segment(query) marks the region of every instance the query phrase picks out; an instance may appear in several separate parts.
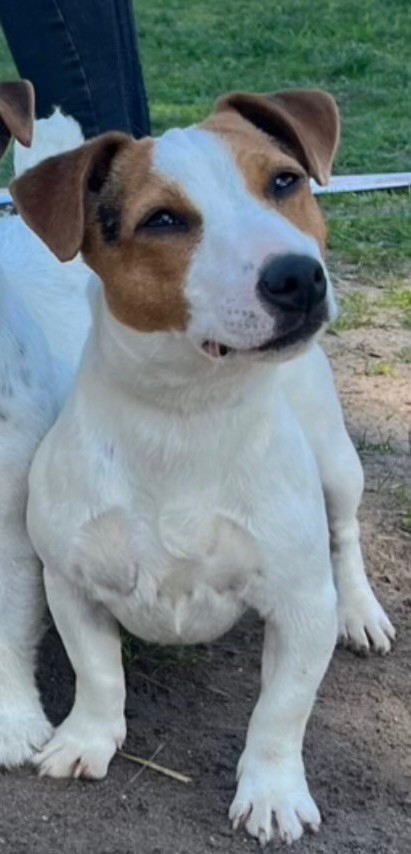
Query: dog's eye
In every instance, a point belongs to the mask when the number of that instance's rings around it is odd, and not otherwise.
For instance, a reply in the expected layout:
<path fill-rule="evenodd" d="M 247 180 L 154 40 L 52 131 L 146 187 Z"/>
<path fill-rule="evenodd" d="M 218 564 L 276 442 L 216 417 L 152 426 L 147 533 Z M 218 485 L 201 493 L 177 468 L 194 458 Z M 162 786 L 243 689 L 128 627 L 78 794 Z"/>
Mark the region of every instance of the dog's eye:
<path fill-rule="evenodd" d="M 289 171 L 283 171 L 273 176 L 269 184 L 268 190 L 268 194 L 276 199 L 281 200 L 290 195 L 298 189 L 303 180 L 302 176 L 300 174 Z"/>
<path fill-rule="evenodd" d="M 137 228 L 160 233 L 180 232 L 184 232 L 188 230 L 188 221 L 181 215 L 166 209 L 161 209 L 153 213 L 138 226 Z"/>

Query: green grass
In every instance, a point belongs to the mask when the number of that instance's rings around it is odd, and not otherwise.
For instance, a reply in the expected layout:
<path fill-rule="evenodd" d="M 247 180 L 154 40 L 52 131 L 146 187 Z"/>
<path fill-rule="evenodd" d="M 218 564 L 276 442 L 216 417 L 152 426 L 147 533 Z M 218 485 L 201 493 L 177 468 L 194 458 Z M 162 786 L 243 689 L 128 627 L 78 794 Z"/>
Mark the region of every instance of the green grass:
<path fill-rule="evenodd" d="M 350 329 L 357 329 L 367 327 L 371 327 L 377 323 L 381 326 L 379 318 L 387 315 L 387 311 L 399 318 L 403 325 L 407 327 L 411 326 L 411 286 L 393 285 L 389 280 L 385 282 L 380 296 L 371 298 L 365 291 L 355 288 L 340 299 L 339 304 L 339 316 L 336 322 L 330 327 L 330 332 L 340 333 Z M 403 358 L 403 362 L 407 363 L 407 358 Z"/>
<path fill-rule="evenodd" d="M 411 129 L 405 94 L 411 90 L 411 20 L 408 0 L 361 0 L 324 0 L 320 4 L 304 0 L 225 0 L 137 0 L 140 47 L 149 95 L 154 133 L 172 125 L 192 123 L 206 115 L 216 98 L 225 91 L 237 88 L 253 91 L 267 91 L 294 86 L 319 86 L 329 89 L 337 98 L 342 113 L 342 141 L 336 164 L 337 172 L 396 171 L 408 169 L 411 161 Z M 411 206 L 408 192 L 334 196 L 322 202 L 330 223 L 330 247 L 340 259 L 354 265 L 359 280 L 375 279 L 381 284 L 393 278 L 402 279 L 411 271 Z M 3 36 L 0 31 L 0 78 L 16 77 L 16 73 Z M 10 176 L 9 160 L 0 175 L 0 183 Z"/>
<path fill-rule="evenodd" d="M 143 58 L 152 107 L 153 126 L 157 132 L 172 124 L 193 122 L 205 115 L 216 97 L 225 91 L 237 88 L 253 91 L 270 91 L 291 86 L 319 86 L 329 89 L 337 99 L 342 113 L 342 141 L 336 164 L 337 172 L 401 171 L 409 169 L 411 158 L 411 136 L 410 119 L 404 96 L 411 90 L 411 62 L 410 58 L 411 24 L 409 0 L 361 0 L 324 0 L 320 4 L 307 0 L 226 0 L 225 4 L 217 0 L 161 0 L 157 2 L 139 0 L 138 7 Z M 321 202 L 330 219 L 330 246 L 341 259 L 357 266 L 358 279 L 384 281 L 394 276 L 405 278 L 411 271 L 411 202 L 409 192 L 347 195 L 330 198 Z"/>
<path fill-rule="evenodd" d="M 384 307 L 403 310 L 411 309 L 411 286 L 409 287 L 394 287 L 386 290 L 379 303 Z M 410 238 L 411 236 L 411 230 L 410 232 Z"/>
<path fill-rule="evenodd" d="M 395 490 L 395 494 L 398 503 L 400 514 L 400 529 L 404 532 L 411 535 L 411 491 L 408 484 L 404 483 L 400 483 Z"/>
<path fill-rule="evenodd" d="M 394 454 L 395 451 L 394 446 L 390 438 L 381 436 L 381 440 L 377 441 L 369 438 L 367 431 L 364 431 L 363 435 L 357 440 L 356 445 L 358 451 L 360 455 L 372 455 L 376 454 L 385 456 Z"/>
<path fill-rule="evenodd" d="M 381 360 L 375 362 L 370 362 L 367 366 L 365 372 L 366 376 L 372 377 L 381 376 L 386 378 L 395 376 L 395 371 L 394 366 L 389 362 L 385 362 Z"/>
<path fill-rule="evenodd" d="M 226 0 L 225 4 L 217 0 L 138 0 L 140 35 L 148 87 L 151 95 L 153 120 L 157 130 L 179 121 L 191 121 L 205 114 L 214 98 L 228 89 L 241 88 L 253 91 L 268 91 L 287 86 L 323 86 L 334 92 L 341 106 L 343 118 L 343 136 L 338 168 L 346 170 L 370 170 L 370 159 L 374 170 L 400 169 L 410 162 L 411 144 L 408 112 L 400 95 L 411 88 L 409 0 L 390 0 L 389 7 L 381 0 L 325 0 L 321 3 L 313 3 L 308 0 Z"/>
<path fill-rule="evenodd" d="M 152 643 L 148 644 L 137 638 L 131 635 L 124 629 L 121 629 L 123 658 L 125 665 L 131 668 L 139 666 L 143 660 L 145 667 L 153 674 L 157 673 L 162 670 L 177 667 L 181 669 L 192 667 L 200 661 L 205 659 L 201 652 L 201 648 L 194 646 L 160 646 Z"/>
<path fill-rule="evenodd" d="M 355 289 L 354 291 L 344 296 L 339 303 L 339 316 L 336 322 L 332 325 L 331 329 L 339 333 L 349 329 L 355 329 L 372 326 L 375 315 L 375 305 L 365 294 Z"/>
<path fill-rule="evenodd" d="M 399 317 L 404 327 L 411 328 L 411 284 L 403 286 L 398 285 L 385 288 L 381 297 L 378 301 L 378 307 L 389 310 Z"/>
<path fill-rule="evenodd" d="M 359 280 L 383 285 L 386 282 L 401 281 L 409 275 L 411 268 L 411 193 L 407 190 L 400 191 L 353 194 L 329 197 L 323 203 L 323 208 L 326 212 L 329 226 L 329 246 L 335 256 L 355 267 Z M 370 159 L 367 169 L 374 172 L 374 162 Z M 408 168 L 404 162 L 403 169 Z"/>
<path fill-rule="evenodd" d="M 404 364 L 411 364 L 411 346 L 409 347 L 405 347 L 400 350 L 397 357 L 399 362 L 403 363 Z"/>
<path fill-rule="evenodd" d="M 0 80 L 17 79 L 18 75 L 13 63 L 2 29 L 0 28 Z"/>

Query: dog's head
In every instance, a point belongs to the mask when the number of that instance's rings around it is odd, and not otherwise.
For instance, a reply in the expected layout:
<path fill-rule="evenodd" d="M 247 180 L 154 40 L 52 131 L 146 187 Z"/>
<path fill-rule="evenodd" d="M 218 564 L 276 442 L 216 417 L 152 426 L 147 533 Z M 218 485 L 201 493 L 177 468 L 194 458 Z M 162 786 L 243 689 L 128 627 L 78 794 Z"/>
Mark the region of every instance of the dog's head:
<path fill-rule="evenodd" d="M 323 185 L 328 180 L 338 142 L 339 124 L 336 104 L 330 95 L 317 90 L 281 92 L 273 95 L 229 94 L 218 101 L 212 115 L 199 126 L 166 132 L 161 138 L 136 141 L 120 133 L 108 133 L 73 151 L 48 159 L 13 183 L 11 191 L 21 215 L 61 261 L 70 260 L 80 249 L 86 262 L 103 281 L 108 308 L 118 321 L 141 332 L 179 333 L 207 357 L 233 359 L 237 353 L 276 353 L 281 360 L 300 350 L 323 326 L 334 312 L 332 292 L 323 258 L 325 225 L 309 185 L 310 176 Z"/>
<path fill-rule="evenodd" d="M 3 156 L 12 137 L 16 138 L 22 145 L 29 147 L 31 143 L 34 119 L 34 91 L 32 85 L 27 81 L 13 81 L 0 83 L 0 158 Z"/>

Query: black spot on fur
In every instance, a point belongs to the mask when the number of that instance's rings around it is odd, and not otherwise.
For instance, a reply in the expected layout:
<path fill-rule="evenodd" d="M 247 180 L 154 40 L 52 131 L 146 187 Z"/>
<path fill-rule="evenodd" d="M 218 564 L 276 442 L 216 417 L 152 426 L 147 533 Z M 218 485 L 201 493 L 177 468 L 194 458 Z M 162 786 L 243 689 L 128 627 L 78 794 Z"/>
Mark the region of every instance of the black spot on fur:
<path fill-rule="evenodd" d="M 0 411 L 0 421 L 5 422 L 8 420 L 8 417 L 4 412 Z"/>
<path fill-rule="evenodd" d="M 100 193 L 109 176 L 113 160 L 120 147 L 120 143 L 116 141 L 105 146 L 94 163 L 92 170 L 88 177 L 88 188 L 91 193 Z"/>
<path fill-rule="evenodd" d="M 107 243 L 116 243 L 119 237 L 120 229 L 120 210 L 112 204 L 108 203 L 101 203 L 98 208 L 97 213 L 98 221 L 100 225 L 103 238 Z"/>

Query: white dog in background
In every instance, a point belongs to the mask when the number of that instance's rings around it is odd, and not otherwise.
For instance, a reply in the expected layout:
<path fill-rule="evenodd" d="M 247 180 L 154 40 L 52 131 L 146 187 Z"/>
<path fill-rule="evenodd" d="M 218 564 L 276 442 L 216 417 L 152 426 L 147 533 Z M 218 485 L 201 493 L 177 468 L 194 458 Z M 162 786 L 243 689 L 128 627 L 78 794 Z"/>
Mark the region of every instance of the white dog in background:
<path fill-rule="evenodd" d="M 338 140 L 338 114 L 331 96 L 311 91 L 255 96 L 238 93 L 223 98 L 210 118 L 199 127 L 168 132 L 156 140 L 135 141 L 115 132 L 40 164 L 13 183 L 12 192 L 23 218 L 61 260 L 75 259 L 79 250 L 95 273 L 92 327 L 77 377 L 60 415 L 37 453 L 30 480 L 29 532 L 44 565 L 47 599 L 78 679 L 74 709 L 35 759 L 44 775 L 102 777 L 125 735 L 124 690 L 118 622 L 149 641 L 185 643 L 205 642 L 228 630 L 246 608 L 253 607 L 266 621 L 261 694 L 250 723 L 230 818 L 264 843 L 272 837 L 272 812 L 286 841 L 298 839 L 306 823 L 316 830 L 321 818 L 306 784 L 301 752 L 306 722 L 337 637 L 336 586 L 340 634 L 356 646 L 388 651 L 394 631 L 368 584 L 362 563 L 357 514 L 363 483 L 361 466 L 345 428 L 327 359 L 314 341 L 334 312 L 332 289 L 322 255 L 326 230 L 307 181 L 310 175 L 323 184 L 328 178 Z M 75 299 L 64 281 L 57 309 L 57 262 L 39 288 L 32 281 L 42 251 L 33 236 L 27 251 L 25 282 L 17 287 L 50 345 L 52 368 L 63 373 L 63 397 L 77 362 L 88 321 L 82 267 Z M 23 646 L 27 672 L 16 686 L 5 671 L 2 707 L 25 716 L 27 690 L 33 699 L 30 654 L 37 636 L 33 584 L 17 586 L 6 620 L 6 643 Z M 30 632 L 15 619 L 20 607 L 34 611 Z M 16 575 L 2 565 L 6 586 Z M 61 339 L 70 339 L 70 358 Z M 23 690 L 21 710 L 16 699 Z"/>
<path fill-rule="evenodd" d="M 29 468 L 37 445 L 56 417 L 76 367 L 89 324 L 89 314 L 86 296 L 87 271 L 79 259 L 63 266 L 25 225 L 18 215 L 0 218 L 0 766 L 17 765 L 27 761 L 52 732 L 42 709 L 34 679 L 34 659 L 44 611 L 44 596 L 40 563 L 33 550 L 26 532 L 26 511 Z M 15 168 L 17 174 L 49 154 L 79 145 L 83 140 L 78 124 L 57 112 L 50 120 L 36 122 L 32 149 L 25 148 L 31 141 L 33 122 L 33 94 L 31 85 L 25 82 L 0 84 L 0 156 L 4 153 L 11 135 L 23 143 L 15 148 Z"/>

